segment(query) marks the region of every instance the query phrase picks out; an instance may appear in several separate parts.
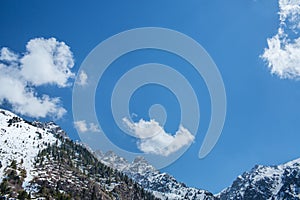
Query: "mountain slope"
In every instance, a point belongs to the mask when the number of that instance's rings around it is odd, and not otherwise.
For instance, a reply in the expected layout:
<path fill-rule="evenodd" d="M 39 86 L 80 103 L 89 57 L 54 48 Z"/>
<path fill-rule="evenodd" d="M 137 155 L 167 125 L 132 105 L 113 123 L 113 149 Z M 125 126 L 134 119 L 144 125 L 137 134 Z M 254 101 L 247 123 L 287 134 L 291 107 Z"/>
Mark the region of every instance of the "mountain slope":
<path fill-rule="evenodd" d="M 218 196 L 221 200 L 234 199 L 250 199 L 257 200 L 261 199 L 280 200 L 286 199 L 293 200 L 300 199 L 300 159 L 298 159 L 287 163 L 276 166 L 266 166 L 258 165 L 254 167 L 251 171 L 244 173 L 235 180 L 231 186 L 221 192 Z"/>
<path fill-rule="evenodd" d="M 235 180 L 231 186 L 225 189 L 219 194 L 215 196 L 204 190 L 188 187 L 183 183 L 178 182 L 175 178 L 165 173 L 161 173 L 152 166 L 142 157 L 137 157 L 132 163 L 110 151 L 104 154 L 99 151 L 95 153 L 83 144 L 73 142 L 60 127 L 53 123 L 29 122 L 8 111 L 0 109 L 0 199 L 6 198 L 19 199 L 102 199 L 106 200 L 119 199 L 149 199 L 178 200 L 182 199 L 195 200 L 207 200 L 216 199 L 225 200 L 229 199 L 254 200 L 268 199 L 273 200 L 281 200 L 285 199 L 294 200 L 300 200 L 300 159 L 276 166 L 266 166 L 258 165 L 248 172 L 244 173 Z"/>
<path fill-rule="evenodd" d="M 139 184 L 142 187 L 149 191 L 152 191 L 156 197 L 163 199 L 172 199 L 177 200 L 181 199 L 196 200 L 208 200 L 215 199 L 211 193 L 207 191 L 188 187 L 184 184 L 179 182 L 173 177 L 166 173 L 162 173 L 157 170 L 152 166 L 142 157 L 137 157 L 131 164 L 123 158 L 116 155 L 114 152 L 110 151 L 104 154 L 99 151 L 96 152 L 101 162 L 107 165 L 122 172 Z"/>
<path fill-rule="evenodd" d="M 46 148 L 48 144 L 53 145 L 57 141 L 59 146 L 60 143 L 57 139 L 53 133 L 53 131 L 56 127 L 51 123 L 49 124 L 49 128 L 39 127 L 32 125 L 33 124 L 22 119 L 16 115 L 8 111 L 2 110 L 0 108 L 0 142 L 1 146 L 0 153 L 0 158 L 2 167 L 0 169 L 0 181 L 2 180 L 3 174 L 3 169 L 9 165 L 13 159 L 20 163 L 22 161 L 24 167 L 26 171 L 30 171 L 33 167 L 34 159 L 37 155 L 40 150 Z M 32 179 L 31 173 L 28 173 L 25 183 Z"/>
<path fill-rule="evenodd" d="M 291 200 L 300 200 L 300 159 L 295 160 L 278 166 L 267 166 L 257 165 L 250 171 L 244 173 L 235 180 L 231 186 L 225 189 L 219 194 L 214 196 L 210 193 L 206 191 L 187 187 L 185 184 L 177 182 L 173 177 L 165 173 L 161 173 L 152 166 L 148 164 L 146 160 L 140 157 L 137 158 L 131 163 L 111 152 L 104 154 L 98 151 L 96 153 L 101 161 L 105 164 L 121 171 L 130 177 L 144 188 L 154 193 L 158 197 L 162 199 L 215 199 L 226 200 L 230 199 L 251 200 L 262 200 L 266 199 L 275 200 L 282 200 L 286 199 Z"/>
<path fill-rule="evenodd" d="M 0 189 L 0 198 L 7 197 L 22 199 L 33 198 L 58 199 L 155 199 L 153 195 L 145 191 L 125 175 L 103 164 L 95 157 L 93 153 L 83 145 L 79 143 L 75 143 L 68 138 L 62 129 L 53 123 L 29 122 L 22 119 L 9 111 L 4 110 L 0 110 L 0 176 L 1 180 Z"/>

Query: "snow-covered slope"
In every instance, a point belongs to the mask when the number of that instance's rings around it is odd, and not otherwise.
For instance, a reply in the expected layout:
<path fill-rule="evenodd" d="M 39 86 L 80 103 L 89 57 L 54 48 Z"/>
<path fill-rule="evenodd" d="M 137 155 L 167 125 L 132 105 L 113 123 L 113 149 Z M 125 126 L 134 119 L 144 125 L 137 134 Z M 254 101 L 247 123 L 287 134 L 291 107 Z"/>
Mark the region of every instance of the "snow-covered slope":
<path fill-rule="evenodd" d="M 96 152 L 101 162 L 126 174 L 135 181 L 141 186 L 147 190 L 153 192 L 155 196 L 161 199 L 167 199 L 178 200 L 182 199 L 195 200 L 206 200 L 215 199 L 211 193 L 207 191 L 188 187 L 184 184 L 179 182 L 173 177 L 166 173 L 162 173 L 157 170 L 152 166 L 142 157 L 138 157 L 131 163 L 121 157 L 117 156 L 114 152 L 110 151 L 104 154 L 99 151 Z"/>
<path fill-rule="evenodd" d="M 79 199 L 88 200 L 93 199 L 114 200 L 121 199 L 127 200 L 136 199 L 155 200 L 153 194 L 144 190 L 125 175 L 116 171 L 100 162 L 95 156 L 93 151 L 83 144 L 71 140 L 62 129 L 53 122 L 43 123 L 37 121 L 33 122 L 26 121 L 9 111 L 0 109 L 0 199 Z"/>
<path fill-rule="evenodd" d="M 156 196 L 162 199 L 215 199 L 226 200 L 230 199 L 234 200 L 238 199 L 243 200 L 300 200 L 300 158 L 281 165 L 275 166 L 267 166 L 257 165 L 250 171 L 244 173 L 235 180 L 231 186 L 225 189 L 219 194 L 214 196 L 210 193 L 206 191 L 188 187 L 185 184 L 177 182 L 175 178 L 165 173 L 161 173 L 152 166 L 148 164 L 144 158 L 138 157 L 131 163 L 111 152 L 104 154 L 100 152 L 97 152 L 99 159 L 105 164 L 121 171 L 126 174 L 146 189 L 153 192 Z"/>
<path fill-rule="evenodd" d="M 2 181 L 4 169 L 14 160 L 21 164 L 27 173 L 27 177 L 25 179 L 24 184 L 28 183 L 33 177 L 32 171 L 33 167 L 34 159 L 37 155 L 39 151 L 47 147 L 48 144 L 53 145 L 57 140 L 57 145 L 60 145 L 60 141 L 53 135 L 53 130 L 59 128 L 53 123 L 43 124 L 35 122 L 36 124 L 28 122 L 22 119 L 16 115 L 8 111 L 0 109 L 0 145 L 1 143 L 0 152 L 0 159 L 1 163 L 0 174 L 0 182 Z"/>
<path fill-rule="evenodd" d="M 150 193 L 144 192 L 139 186 L 151 192 L 161 199 L 178 200 L 182 199 L 197 200 L 219 199 L 223 200 L 232 199 L 258 200 L 262 199 L 279 200 L 287 199 L 292 200 L 300 199 L 300 159 L 276 166 L 266 166 L 258 165 L 248 172 L 244 173 L 235 180 L 231 186 L 225 189 L 219 194 L 214 196 L 209 192 L 199 189 L 187 187 L 184 183 L 180 183 L 173 177 L 166 173 L 161 173 L 152 166 L 142 157 L 138 157 L 131 163 L 112 152 L 103 153 L 99 152 L 95 153 L 83 144 L 72 142 L 61 128 L 52 122 L 47 123 L 35 122 L 29 122 L 8 111 L 0 109 L 0 198 L 3 197 L 4 176 L 11 192 L 4 194 L 8 197 L 21 195 L 23 190 L 39 188 L 34 192 L 37 197 L 54 197 L 60 195 L 89 199 L 94 195 L 106 199 L 154 199 Z M 124 174 L 117 172 L 111 168 L 116 169 Z"/>
<path fill-rule="evenodd" d="M 125 170 L 125 168 L 127 168 L 129 164 L 127 160 L 126 159 L 116 155 L 114 152 L 110 151 L 109 151 L 104 154 L 100 151 L 96 151 L 96 154 L 98 158 L 100 158 L 101 162 L 106 165 L 113 168 L 114 169 L 118 169 L 116 170 L 121 171 Z"/>
<path fill-rule="evenodd" d="M 251 171 L 244 173 L 235 180 L 231 186 L 221 192 L 218 196 L 221 200 L 234 199 L 260 199 L 281 200 L 286 199 L 293 200 L 300 199 L 300 159 L 298 159 L 287 163 L 276 166 L 266 166 L 258 165 L 254 167 Z"/>

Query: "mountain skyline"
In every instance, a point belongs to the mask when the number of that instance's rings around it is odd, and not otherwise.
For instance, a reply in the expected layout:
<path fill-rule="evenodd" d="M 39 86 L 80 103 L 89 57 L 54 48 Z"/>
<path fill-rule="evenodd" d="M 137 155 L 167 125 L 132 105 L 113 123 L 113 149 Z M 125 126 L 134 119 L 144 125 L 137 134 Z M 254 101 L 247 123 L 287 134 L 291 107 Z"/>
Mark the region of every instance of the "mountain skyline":
<path fill-rule="evenodd" d="M 105 153 L 92 151 L 88 146 L 79 142 L 73 142 L 59 126 L 51 122 L 27 121 L 9 111 L 0 109 L 0 143 L 1 147 L 0 156 L 0 197 L 8 197 L 20 199 L 33 198 L 78 199 L 147 199 L 178 200 L 182 199 L 195 200 L 244 199 L 300 199 L 300 189 L 300 158 L 280 165 L 268 166 L 258 165 L 238 176 L 231 185 L 226 187 L 219 194 L 214 194 L 204 189 L 191 188 L 184 183 L 179 182 L 171 175 L 157 170 L 142 157 L 136 157 L 134 161 L 130 162 L 111 151 Z"/>

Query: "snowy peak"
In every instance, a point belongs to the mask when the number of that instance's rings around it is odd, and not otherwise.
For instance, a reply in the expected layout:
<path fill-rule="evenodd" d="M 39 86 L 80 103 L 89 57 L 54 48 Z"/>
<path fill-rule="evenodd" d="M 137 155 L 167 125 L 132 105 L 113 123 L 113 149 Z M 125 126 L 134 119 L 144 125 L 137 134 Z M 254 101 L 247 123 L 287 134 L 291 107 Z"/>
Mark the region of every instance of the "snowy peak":
<path fill-rule="evenodd" d="M 104 153 L 97 149 L 96 154 L 100 161 L 106 165 L 123 172 L 129 172 L 143 174 L 155 171 L 157 170 L 145 160 L 146 159 L 140 156 L 136 157 L 132 163 L 129 162 L 124 158 L 117 155 L 112 151 L 107 151 L 109 152 Z"/>
<path fill-rule="evenodd" d="M 219 196 L 221 200 L 230 199 L 300 199 L 300 159 L 298 159 L 281 165 L 275 166 L 267 166 L 257 165 L 250 171 L 244 173 L 235 180 L 232 185 L 220 193 Z"/>
<path fill-rule="evenodd" d="M 67 135 L 63 129 L 59 126 L 53 122 L 48 122 L 44 123 L 37 121 L 35 121 L 31 123 L 32 125 L 42 129 L 48 129 L 48 131 L 55 135 L 62 136 L 64 138 L 69 139 Z M 28 123 L 30 123 L 29 121 Z"/>
<path fill-rule="evenodd" d="M 136 157 L 132 163 L 132 164 L 125 170 L 130 171 L 134 173 L 144 174 L 152 172 L 156 172 L 157 171 L 153 166 L 148 163 L 144 157 L 138 156 L 140 157 Z"/>
<path fill-rule="evenodd" d="M 141 164 L 142 163 L 149 165 L 148 161 L 143 157 L 142 156 L 138 156 L 134 159 L 133 164 L 137 163 Z"/>
<path fill-rule="evenodd" d="M 112 169 L 117 169 L 118 171 L 122 171 L 130 165 L 128 161 L 124 158 L 121 157 L 117 155 L 112 151 L 109 151 L 104 154 L 99 150 L 98 150 L 95 152 L 97 157 L 101 160 L 102 163 L 108 166 L 114 168 Z"/>
<path fill-rule="evenodd" d="M 0 199 L 102 199 L 107 200 L 126 199 L 138 199 L 153 200 L 156 198 L 152 194 L 144 190 L 125 175 L 116 171 L 100 162 L 92 151 L 82 143 L 74 142 L 68 138 L 63 130 L 53 122 L 43 123 L 37 121 L 33 122 L 27 121 L 8 111 L 0 109 Z M 110 157 L 112 162 L 126 163 L 125 160 L 118 157 L 111 152 L 105 155 Z"/>
<path fill-rule="evenodd" d="M 191 200 L 210 200 L 215 199 L 211 193 L 206 191 L 188 187 L 185 184 L 177 182 L 175 178 L 166 173 L 162 173 L 157 170 L 151 165 L 147 161 L 144 157 L 138 156 L 130 163 L 123 158 L 110 151 L 104 154 L 100 151 L 96 151 L 97 155 L 100 161 L 107 165 L 112 167 L 122 172 L 132 179 L 141 186 L 148 191 L 151 191 L 157 198 L 165 200 L 167 199 L 178 200 L 184 199 Z"/>
<path fill-rule="evenodd" d="M 99 154 L 98 157 L 104 162 L 110 166 L 118 166 L 117 168 L 131 178 L 145 189 L 152 192 L 157 197 L 164 200 L 169 199 L 176 200 L 185 199 L 194 200 L 215 199 L 226 200 L 231 199 L 252 200 L 271 199 L 269 200 L 300 199 L 300 159 L 297 159 L 278 166 L 270 166 L 256 165 L 253 169 L 238 176 L 231 186 L 225 189 L 218 195 L 214 196 L 209 192 L 204 190 L 188 187 L 184 184 L 179 182 L 173 177 L 166 173 L 161 173 L 152 166 L 142 157 L 138 157 L 131 163 L 111 152 L 104 154 Z"/>

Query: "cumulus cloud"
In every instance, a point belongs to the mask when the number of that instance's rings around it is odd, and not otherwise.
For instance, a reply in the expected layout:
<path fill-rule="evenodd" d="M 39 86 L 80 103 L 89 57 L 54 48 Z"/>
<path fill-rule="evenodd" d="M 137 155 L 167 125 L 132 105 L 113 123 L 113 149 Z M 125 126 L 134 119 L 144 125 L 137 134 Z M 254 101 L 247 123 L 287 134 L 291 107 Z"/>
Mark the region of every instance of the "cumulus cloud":
<path fill-rule="evenodd" d="M 268 47 L 264 51 L 261 57 L 267 64 L 272 74 L 274 74 L 284 79 L 286 78 L 291 79 L 299 79 L 300 75 L 300 39 L 299 35 L 300 25 L 300 0 L 279 0 L 279 9 L 280 7 L 279 16 L 280 22 L 277 34 L 272 37 L 267 39 Z"/>
<path fill-rule="evenodd" d="M 80 120 L 82 121 L 75 121 L 74 124 L 75 128 L 80 132 L 82 133 L 87 132 L 100 132 L 100 130 L 98 126 L 99 125 L 97 125 L 93 123 L 86 124 L 88 123 L 84 120 Z"/>
<path fill-rule="evenodd" d="M 146 121 L 142 119 L 138 122 L 135 123 L 130 121 L 126 118 L 122 118 L 124 123 L 128 129 L 134 136 L 138 138 L 137 147 L 142 151 L 146 153 L 150 153 L 158 155 L 167 156 L 177 151 L 183 147 L 190 144 L 194 140 L 194 136 L 185 128 L 181 124 L 179 129 L 174 136 L 166 132 L 165 132 L 164 128 L 159 125 L 160 124 L 153 119 L 149 120 L 151 121 Z"/>
<path fill-rule="evenodd" d="M 67 45 L 63 42 L 59 42 L 54 38 L 47 39 L 41 38 L 37 38 L 29 41 L 26 47 L 26 52 L 22 54 L 17 54 L 13 52 L 6 47 L 3 47 L 0 52 L 0 104 L 6 101 L 10 103 L 14 111 L 24 115 L 37 118 L 49 116 L 59 118 L 63 116 L 67 111 L 62 107 L 60 98 L 53 98 L 45 94 L 38 94 L 36 90 L 36 86 L 46 85 L 50 84 L 60 87 L 65 87 L 69 85 L 68 81 L 75 75 L 70 71 L 74 64 L 72 53 Z"/>
<path fill-rule="evenodd" d="M 56 85 L 60 87 L 66 87 L 69 79 L 74 77 L 74 74 L 70 71 L 74 64 L 72 52 L 71 52 L 69 47 L 63 42 L 59 42 L 54 38 L 47 39 L 41 38 L 38 38 L 31 40 L 27 43 L 26 48 L 27 52 L 20 60 L 22 64 L 21 67 L 21 75 L 28 81 L 37 86 L 45 84 L 51 84 Z"/>
<path fill-rule="evenodd" d="M 78 78 L 76 82 L 77 84 L 82 86 L 87 85 L 87 82 L 88 76 L 84 70 L 80 71 Z"/>

